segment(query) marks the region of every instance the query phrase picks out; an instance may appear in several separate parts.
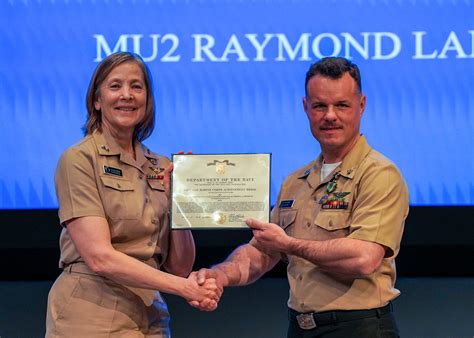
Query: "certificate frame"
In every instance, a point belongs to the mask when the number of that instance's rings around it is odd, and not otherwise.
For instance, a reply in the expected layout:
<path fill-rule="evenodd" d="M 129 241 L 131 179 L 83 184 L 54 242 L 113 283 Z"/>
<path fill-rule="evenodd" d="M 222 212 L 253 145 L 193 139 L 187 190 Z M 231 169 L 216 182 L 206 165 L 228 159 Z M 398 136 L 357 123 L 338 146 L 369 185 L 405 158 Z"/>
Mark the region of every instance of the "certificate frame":
<path fill-rule="evenodd" d="M 172 158 L 174 167 L 171 182 L 171 229 L 249 229 L 244 220 L 250 217 L 266 222 L 270 221 L 270 188 L 271 166 L 271 153 L 233 153 L 229 154 L 173 154 Z"/>

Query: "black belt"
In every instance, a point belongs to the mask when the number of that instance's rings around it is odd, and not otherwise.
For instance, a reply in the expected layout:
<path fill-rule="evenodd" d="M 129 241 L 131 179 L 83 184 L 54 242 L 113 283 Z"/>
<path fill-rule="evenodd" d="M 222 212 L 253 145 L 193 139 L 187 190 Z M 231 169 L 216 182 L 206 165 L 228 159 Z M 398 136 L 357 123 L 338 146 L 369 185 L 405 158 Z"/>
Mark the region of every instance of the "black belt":
<path fill-rule="evenodd" d="M 338 324 L 336 323 L 341 322 L 374 317 L 379 317 L 388 313 L 392 312 L 392 303 L 390 302 L 383 307 L 367 310 L 340 310 L 315 313 L 301 313 L 289 308 L 289 320 L 298 323 L 300 328 L 307 330 L 320 326 L 332 324 Z"/>

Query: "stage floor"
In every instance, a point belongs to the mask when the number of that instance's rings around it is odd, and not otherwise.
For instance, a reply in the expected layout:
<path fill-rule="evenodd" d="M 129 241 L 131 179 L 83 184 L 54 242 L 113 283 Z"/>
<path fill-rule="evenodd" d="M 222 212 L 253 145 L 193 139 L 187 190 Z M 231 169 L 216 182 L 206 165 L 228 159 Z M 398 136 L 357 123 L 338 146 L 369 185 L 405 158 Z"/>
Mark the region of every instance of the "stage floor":
<path fill-rule="evenodd" d="M 285 337 L 287 324 L 286 313 L 286 302 L 288 291 L 287 281 L 283 278 L 265 278 L 248 287 L 231 288 L 226 290 L 218 310 L 211 313 L 204 313 L 188 306 L 181 298 L 165 295 L 172 315 L 171 325 L 173 338 L 272 338 Z M 453 338 L 474 337 L 474 278 L 399 278 L 397 286 L 403 293 L 393 304 L 401 333 L 401 337 L 410 338 L 424 337 L 429 338 Z M 0 338 L 29 338 L 44 337 L 44 326 L 47 296 L 52 281 L 26 281 L 10 282 L 0 281 Z"/>

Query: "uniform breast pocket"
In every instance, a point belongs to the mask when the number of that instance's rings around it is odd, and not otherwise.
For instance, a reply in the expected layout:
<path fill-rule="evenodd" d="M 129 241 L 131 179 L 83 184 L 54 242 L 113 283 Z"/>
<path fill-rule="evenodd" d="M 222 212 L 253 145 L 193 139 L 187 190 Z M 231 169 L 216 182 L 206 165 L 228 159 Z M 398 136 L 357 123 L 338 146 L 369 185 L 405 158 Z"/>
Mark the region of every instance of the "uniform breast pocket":
<path fill-rule="evenodd" d="M 148 183 L 151 188 L 156 191 L 165 191 L 164 187 L 162 183 L 156 180 L 148 180 Z"/>
<path fill-rule="evenodd" d="M 106 212 L 106 216 L 112 219 L 137 219 L 139 215 L 139 209 L 136 204 L 137 200 L 134 187 L 131 181 L 121 178 L 101 176 L 101 180 L 103 185 L 103 194 L 104 198 L 103 200 L 104 208 Z"/>
<path fill-rule="evenodd" d="M 155 205 L 156 209 L 160 211 L 160 213 L 165 213 L 168 208 L 168 206 L 167 208 L 168 202 L 167 197 L 165 193 L 165 189 L 161 181 L 155 180 L 148 180 L 148 184 L 151 189 L 151 193 L 152 201 Z"/>
<path fill-rule="evenodd" d="M 319 212 L 314 221 L 314 222 L 318 227 L 333 233 L 335 234 L 337 233 L 346 236 L 349 232 L 350 224 L 349 219 L 350 213 L 348 212 L 332 210 L 328 211 L 323 211 Z"/>

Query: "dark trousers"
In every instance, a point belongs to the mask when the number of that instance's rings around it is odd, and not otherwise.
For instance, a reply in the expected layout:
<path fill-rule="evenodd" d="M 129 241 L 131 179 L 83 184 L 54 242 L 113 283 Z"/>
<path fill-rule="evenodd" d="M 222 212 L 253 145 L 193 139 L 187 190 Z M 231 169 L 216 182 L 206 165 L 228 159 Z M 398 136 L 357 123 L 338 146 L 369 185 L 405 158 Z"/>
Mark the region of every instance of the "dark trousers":
<path fill-rule="evenodd" d="M 373 316 L 364 318 L 338 321 L 337 316 L 338 311 L 333 311 L 335 320 L 327 324 L 319 325 L 315 329 L 305 330 L 300 328 L 291 310 L 290 311 L 290 317 L 287 338 L 314 338 L 318 337 L 329 338 L 399 338 L 399 331 L 394 317 L 392 312 L 375 312 Z M 348 312 L 344 311 L 345 315 Z"/>

